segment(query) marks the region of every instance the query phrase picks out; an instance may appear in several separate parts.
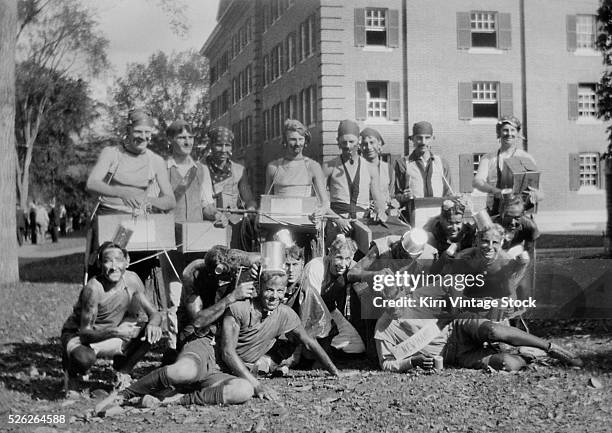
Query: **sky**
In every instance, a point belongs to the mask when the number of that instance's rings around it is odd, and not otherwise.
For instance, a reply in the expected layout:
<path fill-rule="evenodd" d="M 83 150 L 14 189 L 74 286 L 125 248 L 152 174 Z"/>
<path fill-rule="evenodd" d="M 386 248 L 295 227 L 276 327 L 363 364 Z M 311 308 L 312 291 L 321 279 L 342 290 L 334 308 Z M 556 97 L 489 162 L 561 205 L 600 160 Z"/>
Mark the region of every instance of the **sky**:
<path fill-rule="evenodd" d="M 94 95 L 97 99 L 105 99 L 106 88 L 112 83 L 114 76 L 123 74 L 128 63 L 132 62 L 145 63 L 152 54 L 160 50 L 165 52 L 180 51 L 191 49 L 200 50 L 216 24 L 216 15 L 219 0 L 180 0 L 173 4 L 184 4 L 186 8 L 184 12 L 190 31 L 183 37 L 173 32 L 168 14 L 159 6 L 160 0 L 80 0 L 96 12 L 96 17 L 100 25 L 100 29 L 110 42 L 108 52 L 113 69 L 105 78 L 94 84 L 92 88 Z"/>

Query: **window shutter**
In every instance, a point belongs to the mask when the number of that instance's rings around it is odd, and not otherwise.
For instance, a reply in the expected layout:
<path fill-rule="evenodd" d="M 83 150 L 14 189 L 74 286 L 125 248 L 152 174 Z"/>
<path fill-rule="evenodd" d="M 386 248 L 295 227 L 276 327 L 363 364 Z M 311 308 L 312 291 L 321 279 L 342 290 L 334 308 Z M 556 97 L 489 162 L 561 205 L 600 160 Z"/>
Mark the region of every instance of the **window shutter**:
<path fill-rule="evenodd" d="M 567 29 L 567 47 L 568 51 L 575 51 L 577 47 L 576 23 L 576 15 L 569 15 L 566 17 Z"/>
<path fill-rule="evenodd" d="M 473 115 L 472 98 L 472 82 L 464 82 L 458 84 L 458 102 L 459 120 L 468 120 L 472 119 Z"/>
<path fill-rule="evenodd" d="M 457 12 L 457 49 L 467 49 L 471 48 L 471 33 L 470 12 Z"/>
<path fill-rule="evenodd" d="M 395 121 L 400 120 L 401 114 L 400 82 L 389 82 L 388 96 L 389 102 L 389 109 L 388 116 L 389 114 L 389 119 Z"/>
<path fill-rule="evenodd" d="M 462 193 L 469 193 L 473 191 L 472 183 L 474 175 L 473 174 L 473 154 L 459 154 L 459 161 L 460 191 Z"/>
<path fill-rule="evenodd" d="M 578 117 L 578 84 L 568 84 L 568 115 L 570 120 L 576 120 Z"/>
<path fill-rule="evenodd" d="M 578 153 L 571 153 L 569 156 L 569 187 L 570 191 L 575 191 L 579 190 L 580 186 L 580 157 Z"/>
<path fill-rule="evenodd" d="M 387 40 L 388 47 L 394 48 L 399 47 L 399 10 L 388 10 Z"/>
<path fill-rule="evenodd" d="M 361 47 L 365 46 L 366 39 L 365 24 L 365 9 L 361 8 L 356 8 L 354 11 L 354 30 L 355 46 Z"/>
<path fill-rule="evenodd" d="M 500 104 L 499 108 L 500 116 L 509 115 L 514 115 L 513 104 L 513 94 L 512 83 L 500 83 L 500 93 L 499 100 Z"/>
<path fill-rule="evenodd" d="M 355 116 L 356 120 L 365 120 L 367 117 L 367 87 L 366 82 L 355 82 Z"/>
<path fill-rule="evenodd" d="M 508 50 L 512 48 L 511 18 L 511 14 L 507 13 L 498 13 L 498 48 L 504 50 Z"/>
<path fill-rule="evenodd" d="M 600 153 L 598 153 L 599 162 L 598 167 L 598 183 L 597 188 L 600 189 L 604 189 L 606 188 L 605 183 L 606 163 L 606 159 L 602 159 Z"/>

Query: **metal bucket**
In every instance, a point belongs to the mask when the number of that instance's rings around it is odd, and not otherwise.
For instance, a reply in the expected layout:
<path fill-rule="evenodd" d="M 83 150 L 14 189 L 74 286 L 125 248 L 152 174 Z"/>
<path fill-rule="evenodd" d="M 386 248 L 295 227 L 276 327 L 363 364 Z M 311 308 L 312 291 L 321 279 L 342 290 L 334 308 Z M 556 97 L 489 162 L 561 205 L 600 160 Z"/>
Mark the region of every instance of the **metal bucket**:
<path fill-rule="evenodd" d="M 481 231 L 493 225 L 493 223 L 486 209 L 484 209 L 474 214 L 474 218 L 477 228 Z"/>
<path fill-rule="evenodd" d="M 285 245 L 279 241 L 270 241 L 262 243 L 261 262 L 261 272 L 285 272 Z"/>

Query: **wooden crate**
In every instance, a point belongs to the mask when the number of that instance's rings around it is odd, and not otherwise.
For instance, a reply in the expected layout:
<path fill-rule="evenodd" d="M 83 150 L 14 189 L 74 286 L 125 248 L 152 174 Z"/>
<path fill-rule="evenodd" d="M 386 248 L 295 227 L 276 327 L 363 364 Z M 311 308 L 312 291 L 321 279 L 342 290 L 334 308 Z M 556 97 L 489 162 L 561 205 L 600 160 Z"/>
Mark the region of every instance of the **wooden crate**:
<path fill-rule="evenodd" d="M 221 245 L 229 247 L 232 234 L 231 224 L 224 228 L 215 228 L 213 222 L 209 221 L 202 221 L 200 222 L 190 222 L 176 223 L 176 242 L 180 245 L 179 249 L 184 253 L 193 252 L 202 252 L 210 250 L 214 245 Z"/>
<path fill-rule="evenodd" d="M 280 224 L 285 223 L 308 226 L 313 226 L 312 222 L 309 217 L 315 210 L 318 205 L 318 201 L 316 197 L 291 197 L 271 195 L 261 195 L 260 218 L 260 223 L 265 224 Z"/>
<path fill-rule="evenodd" d="M 531 187 L 539 190 L 539 185 L 540 173 L 537 169 L 536 165 L 530 159 L 521 157 L 513 157 L 505 159 L 502 174 L 502 188 L 512 188 L 514 194 L 519 194 Z"/>
<path fill-rule="evenodd" d="M 174 214 L 144 214 L 137 217 L 127 214 L 112 214 L 110 215 L 99 215 L 97 218 L 97 231 L 99 245 L 106 241 L 113 241 L 118 231 L 122 225 L 134 231 L 133 232 L 126 247 L 127 251 L 156 251 L 166 249 L 176 249 L 174 226 Z"/>

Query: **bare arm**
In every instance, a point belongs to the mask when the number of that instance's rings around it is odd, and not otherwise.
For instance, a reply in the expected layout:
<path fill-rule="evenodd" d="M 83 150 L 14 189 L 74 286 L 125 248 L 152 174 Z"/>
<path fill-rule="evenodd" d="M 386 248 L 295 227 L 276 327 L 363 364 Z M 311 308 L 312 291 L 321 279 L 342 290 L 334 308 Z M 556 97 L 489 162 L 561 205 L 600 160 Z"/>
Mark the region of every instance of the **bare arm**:
<path fill-rule="evenodd" d="M 238 301 L 252 297 L 254 293 L 254 287 L 253 282 L 242 283 L 229 294 L 210 307 L 198 311 L 193 321 L 192 325 L 196 328 L 202 328 L 210 325 L 216 321 L 222 316 L 224 311 L 232 304 Z"/>
<path fill-rule="evenodd" d="M 247 210 L 255 210 L 257 206 L 248 180 L 246 167 L 243 172 L 242 176 L 238 184 L 239 193 L 241 198 L 245 205 Z"/>
<path fill-rule="evenodd" d="M 270 189 L 272 185 L 272 182 L 274 178 L 275 171 L 276 171 L 272 163 L 269 163 L 266 167 L 265 179 L 266 181 L 264 190 L 266 194 L 270 194 Z"/>
<path fill-rule="evenodd" d="M 314 353 L 317 358 L 323 365 L 328 372 L 334 376 L 338 376 L 339 372 L 337 368 L 333 363 L 327 354 L 320 345 L 313 337 L 309 336 L 302 325 L 299 325 L 298 327 L 290 332 L 289 335 L 296 337 L 298 339 L 304 344 L 305 348 L 309 350 Z"/>
<path fill-rule="evenodd" d="M 491 164 L 497 163 L 492 159 L 485 156 L 481 160 L 479 164 L 478 170 L 476 174 L 473 179 L 472 186 L 476 189 L 482 192 L 498 195 L 501 193 L 501 189 L 495 187 L 488 184 L 487 182 L 489 167 L 490 163 Z"/>
<path fill-rule="evenodd" d="M 156 177 L 160 190 L 160 197 L 152 197 L 148 198 L 152 206 L 158 209 L 165 211 L 172 210 L 176 205 L 174 194 L 169 178 L 167 167 L 165 161 L 159 157 L 154 157 L 154 168 Z"/>
<path fill-rule="evenodd" d="M 325 180 L 326 178 L 320 165 L 313 160 L 311 164 L 312 172 L 312 180 L 317 196 L 321 202 L 321 208 L 324 213 L 329 211 L 330 203 L 329 195 L 326 188 L 326 184 Z"/>

